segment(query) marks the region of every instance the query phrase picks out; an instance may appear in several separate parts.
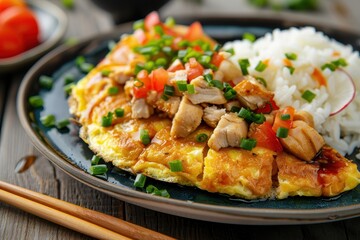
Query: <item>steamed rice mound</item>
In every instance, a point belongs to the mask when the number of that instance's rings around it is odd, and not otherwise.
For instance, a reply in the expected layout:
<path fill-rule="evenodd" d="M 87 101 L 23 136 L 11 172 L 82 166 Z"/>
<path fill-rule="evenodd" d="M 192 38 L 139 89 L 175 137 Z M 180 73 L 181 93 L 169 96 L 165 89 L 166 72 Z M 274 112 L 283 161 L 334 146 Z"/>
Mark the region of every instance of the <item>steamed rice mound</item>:
<path fill-rule="evenodd" d="M 305 110 L 313 114 L 315 124 L 315 128 L 321 133 L 328 144 L 336 149 L 342 154 L 351 154 L 355 148 L 360 146 L 360 98 L 357 91 L 354 99 L 346 109 L 330 117 L 332 110 L 332 104 L 338 97 L 342 97 L 337 94 L 340 78 L 347 78 L 346 74 L 338 70 L 334 71 L 327 69 L 321 70 L 321 67 L 325 64 L 340 58 L 346 59 L 347 67 L 342 67 L 344 71 L 351 76 L 356 86 L 356 90 L 360 90 L 360 62 L 359 53 L 353 50 L 351 46 L 346 46 L 330 38 L 310 27 L 303 28 L 291 28 L 287 30 L 275 30 L 258 39 L 253 43 L 247 40 L 238 40 L 224 44 L 225 49 L 233 48 L 235 53 L 230 59 L 238 65 L 238 59 L 248 59 L 250 63 L 248 70 L 250 75 L 262 78 L 267 82 L 267 88 L 274 92 L 275 96 L 274 99 L 281 108 L 289 105 L 293 106 L 298 110 Z M 296 53 L 297 60 L 291 60 L 291 64 L 295 71 L 291 74 L 290 69 L 284 65 L 285 53 Z M 327 86 L 322 85 L 312 77 L 315 68 L 320 70 L 327 83 Z M 316 95 L 311 104 L 301 97 L 302 93 L 307 90 L 313 91 Z M 262 72 L 256 71 L 255 69 L 259 61 L 268 61 L 268 67 Z"/>

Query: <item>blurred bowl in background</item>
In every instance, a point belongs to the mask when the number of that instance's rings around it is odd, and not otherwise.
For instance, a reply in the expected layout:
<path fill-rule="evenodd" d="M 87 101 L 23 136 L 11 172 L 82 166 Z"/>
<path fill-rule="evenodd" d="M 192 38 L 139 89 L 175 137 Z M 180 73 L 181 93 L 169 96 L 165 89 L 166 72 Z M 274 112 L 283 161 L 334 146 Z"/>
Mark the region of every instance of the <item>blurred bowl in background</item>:
<path fill-rule="evenodd" d="M 137 20 L 143 18 L 152 11 L 157 10 L 170 0 L 157 0 L 153 1 L 147 0 L 133 0 L 129 1 L 109 0 L 91 0 L 95 5 L 111 14 L 113 18 L 115 23 L 117 24 L 125 22 Z"/>

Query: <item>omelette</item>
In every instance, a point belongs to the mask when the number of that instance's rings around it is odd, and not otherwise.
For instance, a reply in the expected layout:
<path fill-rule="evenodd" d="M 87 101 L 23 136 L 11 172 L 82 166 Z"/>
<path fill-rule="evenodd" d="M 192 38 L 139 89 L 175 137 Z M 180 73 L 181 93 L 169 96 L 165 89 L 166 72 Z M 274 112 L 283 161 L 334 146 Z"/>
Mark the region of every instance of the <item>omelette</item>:
<path fill-rule="evenodd" d="M 334 196 L 354 188 L 359 184 L 360 174 L 356 164 L 342 156 L 334 149 L 326 145 L 322 136 L 315 130 L 312 115 L 304 111 L 298 111 L 291 106 L 280 109 L 276 104 L 273 92 L 269 91 L 261 80 L 249 75 L 246 69 L 247 61 L 239 61 L 239 67 L 230 61 L 231 52 L 223 50 L 219 44 L 204 33 L 200 23 L 196 22 L 187 27 L 175 25 L 173 21 L 161 22 L 157 13 L 152 12 L 145 19 L 134 23 L 134 33 L 125 35 L 98 65 L 73 87 L 69 100 L 69 109 L 80 125 L 80 136 L 96 155 L 124 170 L 159 180 L 198 188 L 209 192 L 225 194 L 246 199 L 273 198 L 282 199 L 293 196 Z"/>

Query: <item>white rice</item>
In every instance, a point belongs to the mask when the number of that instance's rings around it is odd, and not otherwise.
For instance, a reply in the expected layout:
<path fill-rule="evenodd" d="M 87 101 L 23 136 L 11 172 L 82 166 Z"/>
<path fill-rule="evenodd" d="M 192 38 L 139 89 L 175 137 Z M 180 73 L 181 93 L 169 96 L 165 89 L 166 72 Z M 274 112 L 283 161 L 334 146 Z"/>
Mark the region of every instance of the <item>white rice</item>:
<path fill-rule="evenodd" d="M 351 46 L 346 46 L 330 38 L 310 27 L 300 28 L 292 28 L 282 31 L 277 29 L 252 43 L 247 40 L 240 40 L 229 42 L 224 45 L 225 49 L 233 48 L 236 54 L 230 58 L 238 66 L 238 59 L 247 59 L 250 61 L 249 74 L 257 77 L 261 77 L 265 79 L 270 90 L 274 91 L 275 95 L 274 99 L 280 107 L 293 106 L 297 109 L 305 110 L 313 114 L 316 129 L 321 133 L 328 144 L 336 149 L 343 154 L 351 154 L 355 148 L 360 146 L 360 94 L 357 92 L 355 98 L 348 107 L 334 116 L 330 116 L 332 107 L 329 100 L 338 97 L 337 93 L 338 89 L 333 83 L 338 79 L 347 76 L 342 72 L 337 70 L 333 72 L 328 69 L 322 71 L 323 75 L 327 80 L 327 86 L 320 86 L 311 76 L 315 67 L 319 69 L 325 64 L 343 57 L 347 62 L 349 66 L 343 68 L 353 79 L 358 91 L 360 88 L 360 60 L 358 52 L 354 52 Z M 289 52 L 297 54 L 297 60 L 291 61 L 296 71 L 291 75 L 289 69 L 285 67 L 283 61 L 285 57 L 284 54 Z M 317 95 L 310 104 L 300 96 L 305 90 L 309 90 Z M 259 61 L 269 59 L 269 66 L 262 72 L 257 72 L 255 68 Z M 340 54 L 340 56 L 334 56 L 334 51 Z M 359 153 L 356 157 L 360 157 Z"/>

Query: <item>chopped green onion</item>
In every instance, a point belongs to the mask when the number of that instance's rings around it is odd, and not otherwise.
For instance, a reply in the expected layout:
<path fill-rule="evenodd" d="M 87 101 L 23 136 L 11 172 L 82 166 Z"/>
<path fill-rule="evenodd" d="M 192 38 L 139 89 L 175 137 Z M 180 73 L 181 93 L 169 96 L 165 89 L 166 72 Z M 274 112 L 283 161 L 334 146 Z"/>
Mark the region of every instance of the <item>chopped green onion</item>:
<path fill-rule="evenodd" d="M 335 71 L 336 69 L 336 65 L 335 65 L 332 63 L 327 63 L 321 66 L 321 70 L 323 70 L 323 71 L 327 68 L 332 71 Z"/>
<path fill-rule="evenodd" d="M 279 138 L 285 138 L 289 135 L 288 134 L 289 129 L 284 127 L 280 127 L 277 129 L 276 136 Z"/>
<path fill-rule="evenodd" d="M 70 83 L 66 85 L 65 85 L 63 89 L 65 93 L 69 95 L 71 93 L 72 89 L 75 85 L 74 83 Z"/>
<path fill-rule="evenodd" d="M 37 96 L 33 96 L 29 97 L 29 101 L 30 105 L 34 108 L 38 108 L 43 106 L 44 101 L 43 100 L 40 96 L 36 95 Z"/>
<path fill-rule="evenodd" d="M 209 73 L 204 75 L 204 79 L 209 83 L 213 80 L 213 75 Z"/>
<path fill-rule="evenodd" d="M 239 112 L 238 115 L 238 116 L 243 118 L 246 119 L 250 119 L 252 118 L 252 114 L 250 110 L 247 109 L 242 107 Z"/>
<path fill-rule="evenodd" d="M 168 17 L 165 21 L 165 25 L 169 27 L 171 27 L 175 26 L 176 23 L 174 18 L 172 17 Z"/>
<path fill-rule="evenodd" d="M 240 147 L 246 150 L 251 150 L 256 146 L 257 142 L 255 139 L 247 138 L 249 139 L 243 138 L 242 140 L 241 138 Z"/>
<path fill-rule="evenodd" d="M 230 112 L 238 113 L 240 111 L 240 107 L 236 106 L 232 106 L 230 110 Z"/>
<path fill-rule="evenodd" d="M 59 121 L 56 123 L 56 128 L 61 129 L 65 128 L 66 127 L 70 124 L 70 120 L 68 119 L 64 119 Z"/>
<path fill-rule="evenodd" d="M 144 66 L 142 65 L 136 64 L 134 70 L 134 74 L 137 75 L 140 71 L 144 69 Z"/>
<path fill-rule="evenodd" d="M 98 164 L 100 165 L 96 165 L 90 166 L 89 171 L 91 175 L 100 175 L 106 173 L 108 170 L 107 166 L 104 164 Z"/>
<path fill-rule="evenodd" d="M 87 61 L 86 60 L 84 56 L 79 56 L 75 59 L 75 63 L 77 67 L 81 67 L 79 66 Z"/>
<path fill-rule="evenodd" d="M 147 193 L 155 195 L 169 198 L 170 196 L 170 195 L 166 189 L 159 190 L 159 189 L 152 185 L 148 185 L 146 188 L 146 191 Z"/>
<path fill-rule="evenodd" d="M 182 59 L 187 55 L 188 51 L 187 49 L 185 50 L 179 50 L 178 53 L 178 58 Z"/>
<path fill-rule="evenodd" d="M 175 92 L 175 88 L 174 87 L 169 85 L 165 85 L 164 88 L 164 94 L 168 96 L 173 96 Z"/>
<path fill-rule="evenodd" d="M 154 25 L 154 29 L 156 33 L 162 36 L 164 33 L 163 29 L 160 25 L 156 25 L 155 27 Z"/>
<path fill-rule="evenodd" d="M 214 51 L 216 52 L 221 51 L 219 50 L 223 47 L 219 44 L 216 44 L 214 47 Z"/>
<path fill-rule="evenodd" d="M 98 155 L 93 155 L 91 161 L 91 165 L 98 165 L 100 160 L 101 160 L 101 157 L 97 156 Z"/>
<path fill-rule="evenodd" d="M 170 161 L 169 164 L 171 172 L 179 172 L 183 170 L 182 162 L 179 160 L 172 160 L 174 161 Z"/>
<path fill-rule="evenodd" d="M 50 77 L 45 75 L 41 75 L 39 79 L 39 81 L 40 87 L 45 89 L 50 90 L 53 86 L 53 82 L 54 82 L 53 78 Z"/>
<path fill-rule="evenodd" d="M 178 42 L 178 47 L 183 48 L 190 46 L 190 42 L 187 40 L 182 40 Z"/>
<path fill-rule="evenodd" d="M 83 63 L 79 66 L 81 71 L 85 73 L 89 73 L 94 67 L 94 65 L 90 63 L 85 62 Z"/>
<path fill-rule="evenodd" d="M 256 40 L 256 36 L 255 35 L 251 33 L 245 32 L 242 37 L 244 38 L 242 39 L 245 39 L 251 42 L 254 42 Z"/>
<path fill-rule="evenodd" d="M 158 58 L 157 60 L 156 58 L 155 65 L 158 66 L 166 66 L 167 62 L 168 62 L 166 58 Z"/>
<path fill-rule="evenodd" d="M 195 89 L 194 85 L 190 84 L 187 84 L 187 92 L 190 94 L 195 94 Z"/>
<path fill-rule="evenodd" d="M 286 69 L 287 67 L 291 75 L 294 73 L 295 69 L 294 67 L 290 66 L 286 66 Z"/>
<path fill-rule="evenodd" d="M 61 0 L 62 5 L 66 8 L 69 9 L 73 9 L 74 5 L 74 1 L 72 0 Z"/>
<path fill-rule="evenodd" d="M 124 115 L 124 109 L 122 108 L 119 108 L 115 109 L 114 113 L 115 112 L 116 117 L 123 117 Z"/>
<path fill-rule="evenodd" d="M 112 71 L 108 69 L 105 69 L 101 71 L 102 76 L 107 77 L 109 76 Z"/>
<path fill-rule="evenodd" d="M 224 96 L 226 100 L 230 100 L 236 97 L 236 91 L 232 88 L 231 88 L 225 92 L 224 95 Z"/>
<path fill-rule="evenodd" d="M 294 53 L 285 53 L 285 57 L 290 60 L 296 60 L 297 59 L 297 55 Z"/>
<path fill-rule="evenodd" d="M 145 24 L 144 26 L 144 20 L 142 19 L 140 20 L 138 20 L 133 23 L 133 30 L 142 29 L 144 29 Z"/>
<path fill-rule="evenodd" d="M 171 47 L 167 46 L 164 46 L 162 49 L 162 53 L 163 51 L 166 55 L 171 56 L 174 54 L 174 53 Z"/>
<path fill-rule="evenodd" d="M 247 75 L 249 74 L 247 69 L 250 65 L 250 63 L 248 59 L 240 59 L 238 62 L 238 63 L 240 66 L 241 70 L 243 74 L 243 75 Z"/>
<path fill-rule="evenodd" d="M 101 126 L 104 127 L 108 127 L 112 125 L 113 114 L 110 111 L 107 115 L 102 117 L 101 122 Z"/>
<path fill-rule="evenodd" d="M 232 48 L 228 49 L 224 51 L 227 52 L 231 54 L 232 55 L 236 54 L 235 53 L 234 49 Z"/>
<path fill-rule="evenodd" d="M 176 81 L 176 84 L 179 90 L 180 91 L 182 92 L 187 91 L 187 81 L 183 80 L 179 80 L 181 81 Z"/>
<path fill-rule="evenodd" d="M 340 59 L 330 62 L 333 64 L 338 67 L 342 66 L 345 67 L 348 65 L 347 61 L 343 58 L 338 58 Z"/>
<path fill-rule="evenodd" d="M 166 189 L 160 189 L 162 190 L 158 190 L 155 194 L 156 195 L 163 197 L 169 198 L 170 196 L 170 195 Z"/>
<path fill-rule="evenodd" d="M 148 145 L 150 142 L 151 141 L 148 130 L 142 129 L 140 131 L 140 138 L 141 142 L 145 145 Z"/>
<path fill-rule="evenodd" d="M 312 101 L 316 96 L 317 95 L 309 90 L 306 90 L 302 95 L 301 97 L 310 103 L 312 102 Z"/>
<path fill-rule="evenodd" d="M 204 133 L 201 133 L 196 136 L 196 141 L 202 143 L 207 141 L 208 139 L 208 135 Z"/>
<path fill-rule="evenodd" d="M 255 68 L 255 70 L 259 72 L 263 72 L 267 67 L 267 65 L 261 61 L 259 61 L 259 62 Z"/>
<path fill-rule="evenodd" d="M 206 51 L 205 50 L 204 55 L 208 55 L 208 56 L 212 57 L 214 53 L 213 51 Z"/>
<path fill-rule="evenodd" d="M 41 123 L 46 127 L 51 127 L 55 126 L 56 120 L 55 116 L 53 114 L 49 114 L 49 115 L 42 116 L 40 119 Z"/>
<path fill-rule="evenodd" d="M 145 185 L 146 180 L 146 176 L 142 174 L 137 174 L 134 182 L 134 186 L 136 187 L 143 188 Z"/>
<path fill-rule="evenodd" d="M 74 75 L 69 73 L 70 74 L 66 74 L 64 78 L 64 85 L 71 84 L 69 83 L 73 83 L 75 82 L 75 78 Z"/>
<path fill-rule="evenodd" d="M 281 120 L 290 120 L 290 116 L 291 118 L 290 114 L 282 114 L 280 117 Z"/>
<path fill-rule="evenodd" d="M 224 88 L 223 82 L 222 82 L 218 80 L 210 80 L 212 81 L 208 84 L 211 86 L 213 86 L 220 89 L 221 90 L 225 89 Z"/>
<path fill-rule="evenodd" d="M 169 97 L 167 95 L 163 94 L 162 93 L 161 99 L 165 100 L 163 101 L 168 101 L 169 99 Z"/>
<path fill-rule="evenodd" d="M 159 46 L 145 46 L 143 47 L 139 47 L 135 48 L 135 51 L 141 54 L 146 55 L 155 55 L 160 51 Z"/>
<path fill-rule="evenodd" d="M 151 61 L 149 61 L 145 63 L 144 68 L 145 69 L 150 73 L 156 66 L 155 67 L 155 62 Z"/>
<path fill-rule="evenodd" d="M 259 124 L 263 124 L 261 123 L 265 122 L 266 118 L 265 117 L 262 113 L 258 114 L 252 114 L 252 118 L 251 120 L 256 123 Z"/>
<path fill-rule="evenodd" d="M 209 66 L 209 65 L 211 61 L 211 57 L 207 55 L 202 55 L 199 59 L 199 61 L 198 59 L 199 63 L 206 67 Z"/>
<path fill-rule="evenodd" d="M 248 121 L 258 123 L 256 124 L 260 124 L 262 123 L 266 120 L 265 116 L 261 113 L 260 114 L 256 114 L 247 109 L 242 107 L 238 113 L 238 116 L 243 118 Z"/>
<path fill-rule="evenodd" d="M 257 79 L 259 83 L 260 82 L 264 87 L 267 87 L 267 83 L 265 79 L 260 77 L 255 77 L 256 81 Z"/>
<path fill-rule="evenodd" d="M 119 93 L 119 88 L 115 86 L 113 86 L 108 89 L 108 94 L 111 95 L 115 95 Z"/>

